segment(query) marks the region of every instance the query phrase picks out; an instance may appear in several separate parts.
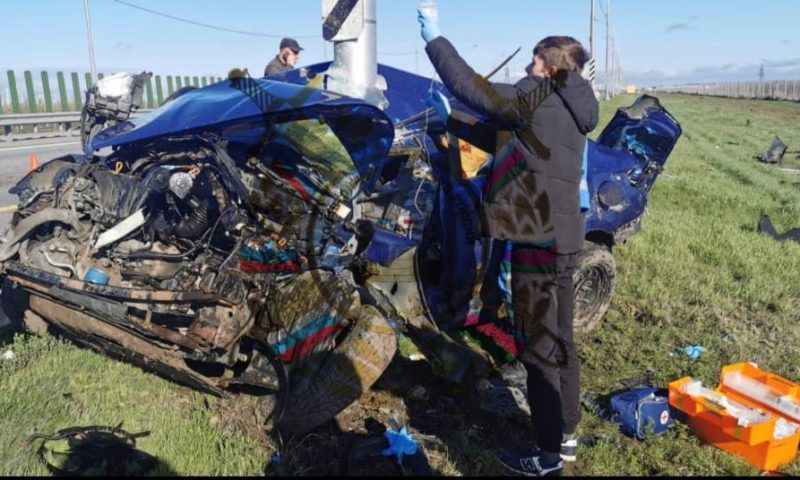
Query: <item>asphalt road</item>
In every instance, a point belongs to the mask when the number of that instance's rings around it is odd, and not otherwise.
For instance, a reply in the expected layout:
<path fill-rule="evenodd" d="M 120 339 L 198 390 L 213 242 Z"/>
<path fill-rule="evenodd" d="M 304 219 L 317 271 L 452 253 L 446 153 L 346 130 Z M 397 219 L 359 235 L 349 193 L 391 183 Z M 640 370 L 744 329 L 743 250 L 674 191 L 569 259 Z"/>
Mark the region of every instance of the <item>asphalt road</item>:
<path fill-rule="evenodd" d="M 0 234 L 5 231 L 5 227 L 12 217 L 17 201 L 16 195 L 8 194 L 9 189 L 27 173 L 31 154 L 36 154 L 38 165 L 63 155 L 81 152 L 79 141 L 71 138 L 54 138 L 44 140 L 24 141 L 9 143 L 0 143 Z"/>

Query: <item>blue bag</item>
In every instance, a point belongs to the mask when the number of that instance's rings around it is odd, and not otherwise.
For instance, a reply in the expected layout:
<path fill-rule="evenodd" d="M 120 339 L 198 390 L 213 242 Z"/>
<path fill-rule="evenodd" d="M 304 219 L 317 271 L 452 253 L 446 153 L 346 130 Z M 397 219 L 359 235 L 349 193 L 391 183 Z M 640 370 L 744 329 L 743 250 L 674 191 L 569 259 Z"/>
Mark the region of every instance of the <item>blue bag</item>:
<path fill-rule="evenodd" d="M 611 414 L 611 420 L 620 425 L 620 429 L 623 434 L 642 440 L 645 436 L 645 432 L 649 430 L 657 435 L 665 432 L 673 420 L 665 390 L 652 387 L 646 387 L 628 391 L 614 395 L 610 398 Z"/>

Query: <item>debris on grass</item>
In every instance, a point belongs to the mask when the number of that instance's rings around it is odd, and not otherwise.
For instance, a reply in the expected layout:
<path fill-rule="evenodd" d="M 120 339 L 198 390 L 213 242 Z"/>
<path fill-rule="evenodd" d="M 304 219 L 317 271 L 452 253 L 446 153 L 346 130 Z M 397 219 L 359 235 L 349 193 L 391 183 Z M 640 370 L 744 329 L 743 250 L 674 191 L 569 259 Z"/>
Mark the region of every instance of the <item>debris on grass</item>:
<path fill-rule="evenodd" d="M 705 347 L 699 346 L 689 346 L 682 349 L 681 352 L 685 355 L 691 360 L 696 360 L 700 358 L 706 351 Z"/>

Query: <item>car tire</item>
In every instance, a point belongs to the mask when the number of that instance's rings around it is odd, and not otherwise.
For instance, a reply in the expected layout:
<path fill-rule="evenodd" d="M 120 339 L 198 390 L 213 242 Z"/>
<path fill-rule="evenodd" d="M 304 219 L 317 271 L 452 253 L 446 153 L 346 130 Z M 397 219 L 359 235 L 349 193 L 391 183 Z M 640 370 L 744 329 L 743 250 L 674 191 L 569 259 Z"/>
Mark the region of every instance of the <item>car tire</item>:
<path fill-rule="evenodd" d="M 597 243 L 586 241 L 582 250 L 579 255 L 578 263 L 573 277 L 575 290 L 574 321 L 574 330 L 577 335 L 584 335 L 595 329 L 608 309 L 614 292 L 616 280 L 616 266 L 610 247 Z"/>
<path fill-rule="evenodd" d="M 23 315 L 28 306 L 28 293 L 20 286 L 14 284 L 5 277 L 0 284 L 0 335 L 20 330 L 23 324 Z"/>
<path fill-rule="evenodd" d="M 395 332 L 381 313 L 372 306 L 361 306 L 352 310 L 348 316 L 353 320 L 353 324 L 342 341 L 331 351 L 312 355 L 304 359 L 290 371 L 289 392 L 282 407 L 283 412 L 275 422 L 281 432 L 298 435 L 303 434 L 327 422 L 356 400 L 372 386 L 386 369 L 394 356 L 397 346 Z"/>

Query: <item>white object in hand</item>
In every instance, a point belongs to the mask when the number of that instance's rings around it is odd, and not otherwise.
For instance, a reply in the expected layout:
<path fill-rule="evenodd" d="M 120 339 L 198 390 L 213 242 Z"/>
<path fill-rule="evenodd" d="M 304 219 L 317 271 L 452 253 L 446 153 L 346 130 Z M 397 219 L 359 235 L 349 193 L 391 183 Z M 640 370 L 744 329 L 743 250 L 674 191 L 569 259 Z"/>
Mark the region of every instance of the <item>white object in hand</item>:
<path fill-rule="evenodd" d="M 435 22 L 438 22 L 438 11 L 437 4 L 436 0 L 421 0 L 419 9 L 425 13 L 425 14 Z"/>

